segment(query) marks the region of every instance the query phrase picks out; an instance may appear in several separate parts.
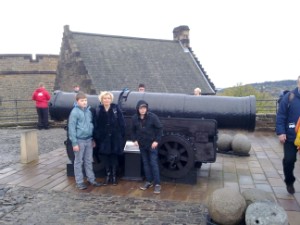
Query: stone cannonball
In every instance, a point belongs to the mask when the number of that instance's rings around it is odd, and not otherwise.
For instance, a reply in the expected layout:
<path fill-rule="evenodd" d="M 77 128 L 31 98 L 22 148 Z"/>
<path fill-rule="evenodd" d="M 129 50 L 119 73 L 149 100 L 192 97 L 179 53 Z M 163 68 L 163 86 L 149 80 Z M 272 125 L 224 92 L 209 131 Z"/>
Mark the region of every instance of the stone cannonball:
<path fill-rule="evenodd" d="M 247 136 L 243 134 L 237 134 L 233 137 L 232 144 L 232 150 L 236 153 L 241 154 L 248 155 L 250 150 L 251 150 L 251 143 Z"/>
<path fill-rule="evenodd" d="M 232 147 L 231 146 L 233 138 L 231 135 L 227 134 L 222 134 L 218 136 L 217 145 L 219 151 L 230 151 Z"/>
<path fill-rule="evenodd" d="M 212 218 L 215 223 L 222 225 L 228 225 L 239 224 L 244 218 L 244 214 L 246 210 L 246 202 L 242 195 L 239 192 L 229 188 L 222 188 L 216 190 L 209 196 L 208 203 L 208 209 L 210 217 Z"/>

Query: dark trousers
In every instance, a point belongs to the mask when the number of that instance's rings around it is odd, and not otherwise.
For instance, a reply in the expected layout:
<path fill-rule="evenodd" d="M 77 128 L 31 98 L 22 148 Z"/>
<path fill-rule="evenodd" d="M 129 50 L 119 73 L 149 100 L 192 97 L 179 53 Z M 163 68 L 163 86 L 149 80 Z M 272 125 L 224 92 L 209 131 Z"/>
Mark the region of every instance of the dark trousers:
<path fill-rule="evenodd" d="M 48 113 L 48 108 L 38 108 L 37 106 L 36 110 L 37 108 L 38 120 L 38 128 L 40 129 L 44 128 L 47 129 L 49 128 Z"/>
<path fill-rule="evenodd" d="M 118 155 L 114 154 L 110 154 L 106 155 L 107 154 L 103 154 L 102 153 L 101 158 L 106 169 L 107 168 L 111 168 L 109 167 L 116 168 L 118 165 Z"/>
<path fill-rule="evenodd" d="M 284 180 L 286 184 L 293 184 L 295 181 L 294 173 L 293 172 L 297 158 L 297 148 L 294 144 L 293 142 L 285 142 L 284 145 L 284 153 L 283 164 L 283 168 L 285 179 L 286 180 Z"/>
<path fill-rule="evenodd" d="M 146 179 L 146 181 L 150 182 L 154 182 L 155 186 L 156 184 L 160 184 L 160 178 L 158 160 L 158 149 L 142 148 L 141 147 L 140 151 L 142 159 L 144 171 Z"/>

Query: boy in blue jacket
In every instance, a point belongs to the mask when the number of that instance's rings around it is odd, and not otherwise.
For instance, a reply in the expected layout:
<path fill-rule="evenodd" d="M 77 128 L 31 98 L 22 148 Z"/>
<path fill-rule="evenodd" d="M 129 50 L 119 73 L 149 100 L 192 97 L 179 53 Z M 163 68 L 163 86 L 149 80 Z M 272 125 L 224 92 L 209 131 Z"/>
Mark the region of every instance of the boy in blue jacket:
<path fill-rule="evenodd" d="M 69 116 L 68 129 L 69 139 L 71 140 L 75 157 L 74 164 L 74 171 L 76 183 L 76 187 L 81 190 L 87 189 L 87 186 L 84 182 L 84 178 L 82 168 L 82 164 L 84 167 L 88 182 L 94 186 L 98 187 L 102 185 L 102 184 L 95 181 L 95 175 L 93 169 L 93 147 L 95 147 L 95 143 L 92 139 L 94 126 L 93 125 L 93 115 L 87 103 L 87 98 L 85 94 L 80 91 L 76 96 L 76 103 Z"/>
<path fill-rule="evenodd" d="M 285 179 L 286 186 L 287 190 L 290 194 L 295 194 L 294 183 L 296 179 L 294 175 L 294 171 L 295 163 L 297 159 L 297 146 L 295 146 L 294 141 L 296 137 L 295 128 L 298 119 L 300 115 L 300 75 L 297 81 L 297 88 L 290 92 L 285 94 L 280 102 L 280 103 L 276 119 L 276 132 L 278 136 L 279 140 L 283 145 L 284 154 L 283 163 L 283 168 Z"/>

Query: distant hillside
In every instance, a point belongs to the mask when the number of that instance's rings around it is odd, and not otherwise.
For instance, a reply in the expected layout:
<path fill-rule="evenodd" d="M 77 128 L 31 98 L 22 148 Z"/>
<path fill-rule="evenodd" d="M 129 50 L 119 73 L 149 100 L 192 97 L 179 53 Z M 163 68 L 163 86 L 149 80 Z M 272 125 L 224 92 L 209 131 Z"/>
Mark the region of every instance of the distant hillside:
<path fill-rule="evenodd" d="M 280 81 L 268 81 L 260 83 L 258 83 L 246 84 L 252 86 L 257 90 L 262 92 L 266 92 L 273 96 L 275 98 L 277 98 L 283 90 L 293 90 L 296 86 L 296 80 L 284 80 Z M 227 89 L 225 88 L 219 91 L 217 92 L 221 93 L 225 90 Z M 245 86 L 244 84 L 243 86 Z"/>

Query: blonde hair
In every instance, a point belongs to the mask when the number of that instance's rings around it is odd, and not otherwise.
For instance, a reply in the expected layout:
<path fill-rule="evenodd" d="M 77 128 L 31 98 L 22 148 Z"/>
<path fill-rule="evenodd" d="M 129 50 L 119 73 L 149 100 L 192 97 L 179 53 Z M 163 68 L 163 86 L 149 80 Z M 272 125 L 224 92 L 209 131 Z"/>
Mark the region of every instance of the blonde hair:
<path fill-rule="evenodd" d="M 108 96 L 106 95 L 110 96 L 111 100 L 113 101 L 114 96 L 113 95 L 111 92 L 106 91 L 102 91 L 102 93 L 101 91 L 98 97 L 99 101 L 102 102 L 104 96 Z"/>
<path fill-rule="evenodd" d="M 201 89 L 198 87 L 194 89 L 194 92 L 196 92 L 200 94 L 201 94 Z"/>
<path fill-rule="evenodd" d="M 46 85 L 42 82 L 41 81 L 38 85 L 38 87 L 44 87 Z"/>

